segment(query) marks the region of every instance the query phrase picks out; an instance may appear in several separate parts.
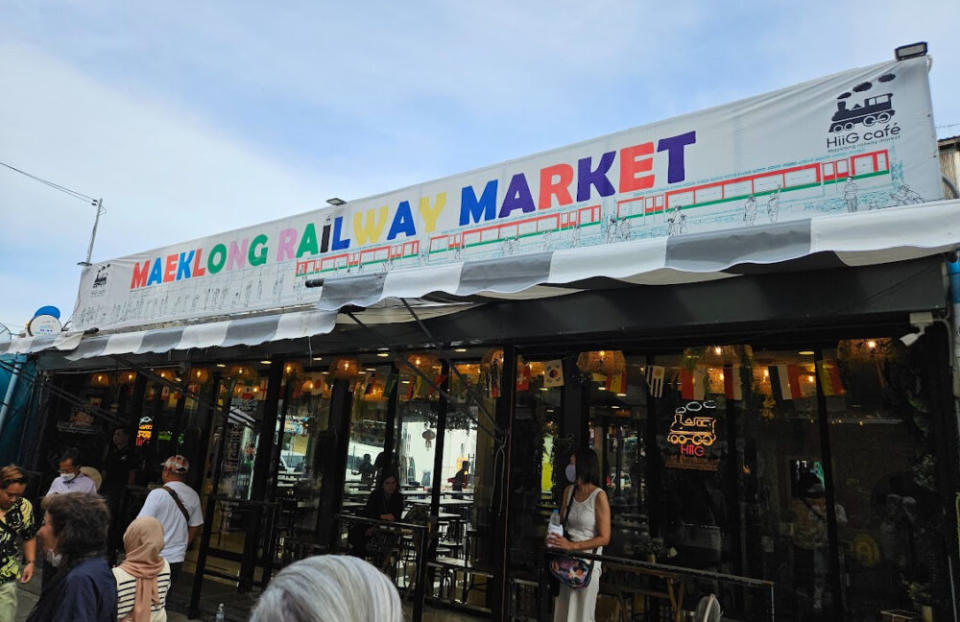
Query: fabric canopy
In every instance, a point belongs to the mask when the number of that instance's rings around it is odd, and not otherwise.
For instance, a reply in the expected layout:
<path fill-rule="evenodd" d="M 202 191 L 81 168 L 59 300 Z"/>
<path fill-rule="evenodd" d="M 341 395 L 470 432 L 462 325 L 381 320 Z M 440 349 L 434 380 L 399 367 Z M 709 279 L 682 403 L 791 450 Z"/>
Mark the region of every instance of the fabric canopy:
<path fill-rule="evenodd" d="M 603 245 L 526 254 L 440 266 L 345 277 L 324 282 L 314 309 L 88 337 L 77 333 L 16 339 L 0 352 L 34 353 L 50 348 L 68 352 L 71 360 L 107 355 L 155 353 L 192 348 L 246 346 L 328 333 L 336 328 L 338 313 L 346 306 L 364 307 L 364 323 L 404 322 L 413 319 L 398 299 L 408 300 L 422 319 L 464 310 L 479 302 L 501 299 L 547 298 L 592 289 L 648 285 L 670 285 L 737 277 L 741 275 L 846 266 L 854 267 L 908 260 L 954 250 L 960 245 L 960 199 L 924 204 L 810 218 L 723 231 L 610 243 Z"/>

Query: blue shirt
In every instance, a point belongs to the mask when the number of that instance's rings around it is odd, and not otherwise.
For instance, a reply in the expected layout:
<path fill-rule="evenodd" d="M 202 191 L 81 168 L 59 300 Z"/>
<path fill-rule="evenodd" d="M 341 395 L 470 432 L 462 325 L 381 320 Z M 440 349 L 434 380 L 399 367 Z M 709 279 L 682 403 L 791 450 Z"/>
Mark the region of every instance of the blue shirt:
<path fill-rule="evenodd" d="M 75 566 L 60 580 L 55 579 L 55 584 L 43 592 L 39 601 L 27 620 L 30 622 L 115 622 L 117 618 L 117 583 L 109 565 L 102 557 L 86 558 Z"/>

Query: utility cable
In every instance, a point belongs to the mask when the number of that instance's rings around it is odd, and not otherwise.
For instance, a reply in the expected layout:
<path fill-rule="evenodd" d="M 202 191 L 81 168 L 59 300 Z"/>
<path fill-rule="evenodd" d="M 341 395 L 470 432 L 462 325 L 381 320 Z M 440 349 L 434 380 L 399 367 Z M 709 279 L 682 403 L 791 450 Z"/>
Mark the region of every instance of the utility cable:
<path fill-rule="evenodd" d="M 54 189 L 69 195 L 73 197 L 87 202 L 93 205 L 97 205 L 97 199 L 35 175 L 0 161 L 0 165 Z"/>

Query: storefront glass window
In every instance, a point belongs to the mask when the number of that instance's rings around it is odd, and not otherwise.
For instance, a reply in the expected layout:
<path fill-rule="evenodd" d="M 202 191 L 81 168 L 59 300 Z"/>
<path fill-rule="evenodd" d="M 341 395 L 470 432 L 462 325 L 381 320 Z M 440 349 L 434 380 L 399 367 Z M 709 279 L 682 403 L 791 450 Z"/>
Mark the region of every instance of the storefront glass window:
<path fill-rule="evenodd" d="M 826 398 L 833 463 L 839 539 L 840 566 L 850 614 L 856 619 L 872 619 L 880 609 L 902 608 L 917 611 L 945 597 L 932 586 L 944 575 L 941 509 L 937 491 L 934 419 L 937 409 L 927 372 L 931 355 L 922 340 L 908 349 L 895 338 L 841 340 L 835 348 L 824 350 L 820 377 Z"/>

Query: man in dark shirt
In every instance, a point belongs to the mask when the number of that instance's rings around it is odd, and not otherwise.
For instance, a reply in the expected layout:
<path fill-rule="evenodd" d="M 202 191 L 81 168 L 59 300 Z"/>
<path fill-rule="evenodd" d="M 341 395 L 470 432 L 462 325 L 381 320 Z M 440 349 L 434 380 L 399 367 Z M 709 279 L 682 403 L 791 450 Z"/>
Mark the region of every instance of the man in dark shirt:
<path fill-rule="evenodd" d="M 460 469 L 453 477 L 448 480 L 452 485 L 452 489 L 457 492 L 462 492 L 469 482 L 469 470 L 470 464 L 467 460 L 463 461 Z"/>
<path fill-rule="evenodd" d="M 100 491 L 107 500 L 111 516 L 111 524 L 108 543 L 108 553 L 111 562 L 115 562 L 116 551 L 122 546 L 121 538 L 124 528 L 129 521 L 128 516 L 129 512 L 124 512 L 123 502 L 127 486 L 134 483 L 136 471 L 139 466 L 135 449 L 130 441 L 130 434 L 124 427 L 118 426 L 113 430 L 112 441 L 108 446 L 103 459 L 104 481 Z"/>

